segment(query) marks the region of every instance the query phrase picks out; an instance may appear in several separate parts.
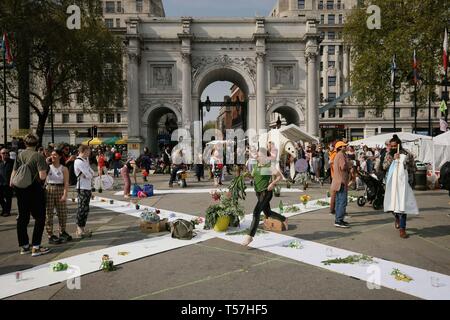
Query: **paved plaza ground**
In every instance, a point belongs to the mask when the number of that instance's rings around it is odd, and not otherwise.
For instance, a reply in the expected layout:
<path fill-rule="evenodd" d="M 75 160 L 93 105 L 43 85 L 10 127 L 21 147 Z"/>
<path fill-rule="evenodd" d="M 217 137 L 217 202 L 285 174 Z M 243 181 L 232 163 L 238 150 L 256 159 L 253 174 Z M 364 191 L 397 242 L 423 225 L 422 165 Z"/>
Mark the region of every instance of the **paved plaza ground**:
<path fill-rule="evenodd" d="M 16 295 L 8 299 L 241 299 L 419 299 L 391 289 L 369 290 L 363 281 L 269 253 L 216 238 L 120 265 L 117 271 L 110 273 L 96 272 L 81 277 L 81 290 L 70 290 L 62 283 Z M 368 206 L 361 208 L 354 203 L 348 205 L 350 229 L 338 229 L 333 225 L 334 220 L 327 208 L 289 218 L 289 230 L 282 233 L 301 239 L 317 242 L 440 273 L 450 275 L 450 209 L 448 191 L 415 191 L 421 215 L 408 219 L 409 239 L 400 239 L 392 216 Z M 152 237 L 160 236 L 167 233 L 147 235 L 140 232 L 138 218 L 92 206 L 87 226 L 95 232 L 91 239 L 78 240 L 52 247 L 51 254 L 40 257 L 22 256 L 18 254 L 15 217 L 0 218 L 0 275 L 26 269 L 63 258 Z M 142 200 L 143 204 L 169 210 L 202 216 L 211 199 L 208 193 L 189 194 L 165 194 Z M 285 204 L 299 203 L 298 197 L 303 193 L 282 193 L 281 198 L 274 198 L 271 204 L 276 208 L 280 200 Z M 324 198 L 329 185 L 312 184 L 306 192 L 315 199 Z M 157 190 L 167 189 L 168 176 L 156 175 L 149 178 Z M 68 232 L 73 234 L 75 230 L 75 202 L 69 205 Z M 188 190 L 212 188 L 212 182 L 207 181 L 199 183 L 190 178 Z M 244 205 L 250 214 L 256 202 L 255 193 L 249 193 Z M 121 196 L 114 195 L 118 190 L 102 192 L 102 197 L 123 200 Z M 13 212 L 17 214 L 15 198 Z M 34 223 L 30 223 L 30 236 Z M 42 244 L 47 245 L 46 236 Z M 183 190 L 175 186 L 173 190 Z"/>

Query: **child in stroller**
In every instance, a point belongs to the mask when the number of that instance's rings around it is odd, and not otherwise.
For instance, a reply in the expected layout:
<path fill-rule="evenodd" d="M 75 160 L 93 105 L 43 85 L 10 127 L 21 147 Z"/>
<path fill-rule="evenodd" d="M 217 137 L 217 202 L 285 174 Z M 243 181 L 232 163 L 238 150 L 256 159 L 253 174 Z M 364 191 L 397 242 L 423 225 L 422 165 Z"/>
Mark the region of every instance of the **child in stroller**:
<path fill-rule="evenodd" d="M 379 180 L 375 174 L 370 174 L 364 171 L 357 171 L 357 173 L 360 178 L 366 185 L 365 192 L 364 196 L 360 196 L 357 201 L 358 206 L 362 207 L 368 202 L 372 205 L 375 210 L 379 210 L 383 208 L 384 200 L 385 188 L 383 182 Z"/>

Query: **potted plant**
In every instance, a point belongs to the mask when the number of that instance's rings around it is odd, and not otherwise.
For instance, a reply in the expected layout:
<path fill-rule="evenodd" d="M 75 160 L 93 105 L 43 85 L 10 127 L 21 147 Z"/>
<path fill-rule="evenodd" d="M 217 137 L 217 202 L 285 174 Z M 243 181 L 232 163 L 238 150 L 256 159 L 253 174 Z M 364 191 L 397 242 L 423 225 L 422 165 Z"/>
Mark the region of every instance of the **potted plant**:
<path fill-rule="evenodd" d="M 245 200 L 246 195 L 245 191 L 246 187 L 244 181 L 244 176 L 239 176 L 234 178 L 230 185 L 229 192 L 226 193 L 215 191 L 211 193 L 212 198 L 216 203 L 208 207 L 206 211 L 204 229 L 213 229 L 219 232 L 226 231 L 230 225 L 234 227 L 239 226 L 240 220 L 244 217 L 245 213 L 244 209 L 239 203 L 239 199 Z"/>

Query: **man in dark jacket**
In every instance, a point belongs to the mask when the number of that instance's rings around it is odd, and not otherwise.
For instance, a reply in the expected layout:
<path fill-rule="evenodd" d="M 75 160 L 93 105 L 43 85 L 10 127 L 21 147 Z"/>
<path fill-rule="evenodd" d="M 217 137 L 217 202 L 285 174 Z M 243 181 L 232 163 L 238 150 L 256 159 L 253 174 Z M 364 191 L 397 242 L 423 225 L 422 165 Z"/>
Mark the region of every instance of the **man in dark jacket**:
<path fill-rule="evenodd" d="M 11 208 L 13 191 L 10 185 L 10 179 L 14 164 L 14 160 L 10 159 L 9 150 L 3 148 L 0 152 L 0 196 L 0 204 L 2 208 L 2 216 L 6 217 L 11 215 Z"/>

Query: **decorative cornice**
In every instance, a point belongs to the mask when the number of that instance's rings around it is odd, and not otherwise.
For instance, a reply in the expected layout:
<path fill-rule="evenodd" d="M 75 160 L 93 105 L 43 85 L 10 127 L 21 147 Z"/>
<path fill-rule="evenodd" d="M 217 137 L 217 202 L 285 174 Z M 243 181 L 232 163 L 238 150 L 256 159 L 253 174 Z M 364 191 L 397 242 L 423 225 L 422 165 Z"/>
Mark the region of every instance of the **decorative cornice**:
<path fill-rule="evenodd" d="M 217 65 L 223 67 L 232 66 L 236 66 L 241 68 L 245 70 L 253 81 L 257 80 L 256 79 L 256 66 L 255 59 L 248 57 L 236 57 L 232 58 L 227 55 L 221 55 L 223 56 L 207 57 L 203 56 L 201 57 L 192 57 L 192 78 L 194 79 L 207 67 L 213 65 Z"/>

